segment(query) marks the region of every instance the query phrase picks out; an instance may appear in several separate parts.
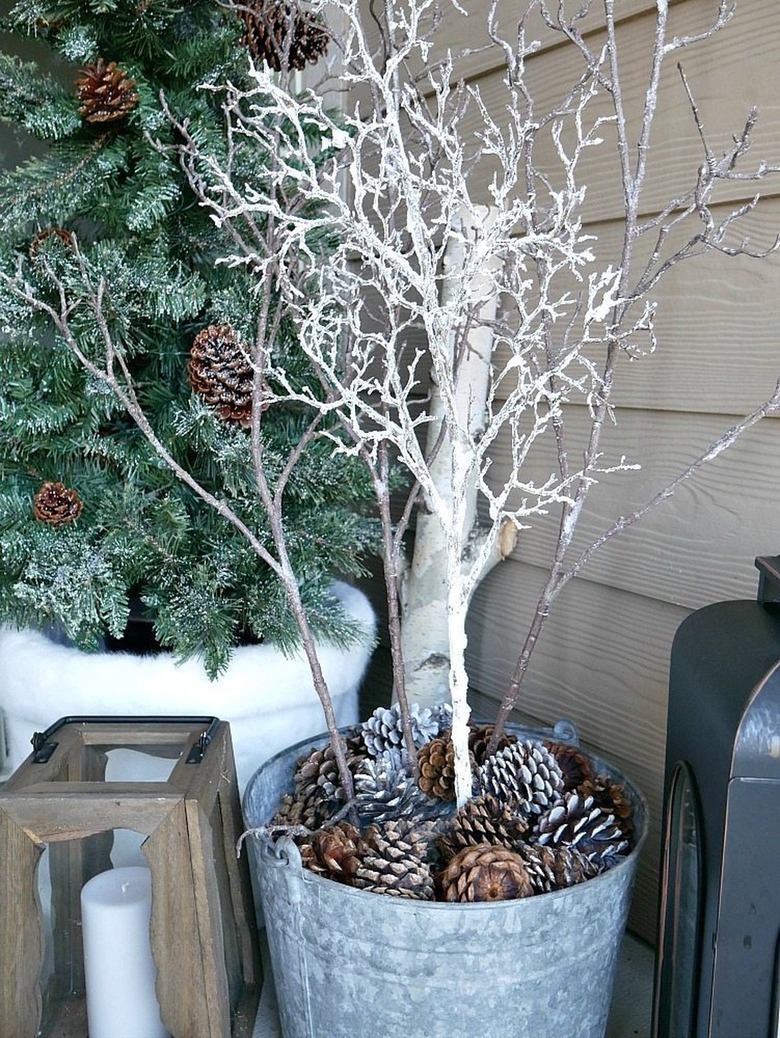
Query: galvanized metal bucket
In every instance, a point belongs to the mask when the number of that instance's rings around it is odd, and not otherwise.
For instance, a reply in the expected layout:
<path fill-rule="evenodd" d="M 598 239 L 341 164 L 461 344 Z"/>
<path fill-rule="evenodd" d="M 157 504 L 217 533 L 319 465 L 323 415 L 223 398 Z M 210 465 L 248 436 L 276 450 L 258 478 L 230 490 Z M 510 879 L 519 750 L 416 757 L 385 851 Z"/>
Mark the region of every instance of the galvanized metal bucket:
<path fill-rule="evenodd" d="M 624 784 L 632 799 L 637 837 L 631 853 L 610 871 L 572 888 L 517 901 L 468 905 L 408 901 L 349 888 L 303 869 L 298 849 L 288 837 L 274 841 L 262 833 L 248 838 L 267 937 L 284 1038 L 562 1038 L 604 1038 L 618 952 L 625 925 L 638 855 L 645 837 L 647 812 L 643 797 L 625 777 L 595 756 L 597 770 Z M 266 762 L 252 777 L 244 795 L 244 814 L 248 829 L 264 826 L 276 812 L 282 794 L 291 790 L 296 760 L 325 739 L 304 741 Z M 537 734 L 515 726 L 512 730 L 526 738 Z"/>

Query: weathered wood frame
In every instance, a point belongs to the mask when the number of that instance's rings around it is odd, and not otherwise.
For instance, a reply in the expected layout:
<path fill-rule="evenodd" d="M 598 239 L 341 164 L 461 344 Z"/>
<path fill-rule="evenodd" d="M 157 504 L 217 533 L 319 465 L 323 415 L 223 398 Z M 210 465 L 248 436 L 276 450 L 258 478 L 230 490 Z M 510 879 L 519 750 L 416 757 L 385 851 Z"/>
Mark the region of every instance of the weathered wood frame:
<path fill-rule="evenodd" d="M 236 847 L 243 825 L 228 723 L 170 717 L 155 719 L 68 719 L 56 730 L 56 745 L 48 760 L 37 763 L 33 752 L 0 792 L 0 1038 L 81 1038 L 87 1032 L 80 923 L 80 889 L 91 876 L 109 867 L 113 829 L 130 829 L 147 836 L 142 848 L 152 870 L 153 896 L 151 934 L 162 1020 L 174 1038 L 247 1038 L 252 1034 L 261 981 L 258 939 L 247 860 L 237 858 Z M 165 782 L 105 782 L 106 750 L 123 747 L 178 759 Z M 45 939 L 36 870 L 46 843 L 50 844 L 54 970 L 44 992 L 40 981 Z"/>

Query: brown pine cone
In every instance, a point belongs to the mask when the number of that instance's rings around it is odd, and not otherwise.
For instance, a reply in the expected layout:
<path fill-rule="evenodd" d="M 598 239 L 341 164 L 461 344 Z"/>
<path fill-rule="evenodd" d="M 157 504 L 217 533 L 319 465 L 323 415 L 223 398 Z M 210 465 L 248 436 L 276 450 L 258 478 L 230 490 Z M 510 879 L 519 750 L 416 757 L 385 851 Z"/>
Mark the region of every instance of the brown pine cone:
<path fill-rule="evenodd" d="M 236 422 L 246 425 L 251 419 L 254 375 L 247 348 L 241 344 L 234 330 L 228 325 L 209 325 L 197 334 L 191 346 L 188 374 L 190 385 L 211 406 L 215 408 L 224 421 Z"/>
<path fill-rule="evenodd" d="M 592 861 L 600 866 L 609 867 L 616 863 L 617 859 L 628 851 L 628 844 L 613 815 L 598 807 L 593 798 L 584 796 L 575 790 L 564 794 L 562 799 L 539 817 L 536 830 L 538 842 L 556 847 L 565 846 L 575 847 Z"/>
<path fill-rule="evenodd" d="M 302 861 L 305 867 L 315 873 L 348 885 L 352 884 L 362 856 L 365 852 L 365 846 L 356 827 L 346 822 L 341 822 L 331 827 L 321 829 L 301 843 L 300 850 Z"/>
<path fill-rule="evenodd" d="M 314 63 L 328 51 L 329 34 L 317 17 L 289 0 L 260 0 L 254 4 L 241 9 L 241 15 L 245 28 L 244 43 L 255 58 L 263 61 L 274 71 L 281 71 L 283 65 L 297 71 L 304 69 L 307 63 Z"/>
<path fill-rule="evenodd" d="M 558 848 L 537 844 L 527 844 L 519 849 L 526 865 L 530 880 L 536 893 L 544 893 L 568 887 L 584 881 L 598 874 L 600 868 L 575 848 L 565 847 Z"/>
<path fill-rule="evenodd" d="M 567 743 L 555 742 L 544 742 L 545 746 L 554 756 L 561 770 L 564 781 L 564 790 L 570 790 L 575 789 L 583 783 L 593 777 L 593 769 L 589 758 L 577 747 Z"/>
<path fill-rule="evenodd" d="M 44 242 L 54 237 L 66 247 L 71 248 L 73 244 L 73 236 L 71 232 L 65 229 L 59 228 L 50 228 L 39 231 L 31 240 L 29 246 L 29 253 L 30 259 L 35 260 L 39 255 Z"/>
<path fill-rule="evenodd" d="M 454 747 L 449 730 L 444 735 L 432 739 L 418 750 L 417 756 L 418 766 L 418 785 L 427 796 L 450 802 L 456 799 L 455 784 L 455 770 Z"/>
<path fill-rule="evenodd" d="M 455 855 L 438 878 L 443 901 L 451 902 L 477 902 L 512 900 L 530 896 L 534 891 L 522 857 L 518 853 L 487 843 L 466 848 Z"/>
<path fill-rule="evenodd" d="M 67 488 L 60 482 L 44 482 L 34 496 L 33 505 L 33 511 L 36 519 L 55 528 L 59 528 L 78 519 L 83 509 L 83 504 L 76 490 Z"/>
<path fill-rule="evenodd" d="M 482 765 L 487 757 L 487 748 L 495 728 L 491 723 L 483 725 L 469 725 L 469 748 L 474 757 L 477 766 Z M 517 743 L 518 737 L 504 732 L 499 741 L 495 752 L 499 752 L 506 747 Z"/>
<path fill-rule="evenodd" d="M 417 824 L 411 819 L 387 820 L 380 825 L 371 825 L 365 832 L 365 849 L 354 878 L 354 886 L 370 892 L 381 893 L 413 900 L 432 900 L 434 895 L 433 875 L 427 859 L 430 836 L 433 828 L 431 823 Z"/>
<path fill-rule="evenodd" d="M 290 826 L 301 825 L 312 831 L 320 829 L 344 804 L 345 796 L 340 781 L 336 759 L 329 743 L 298 760 L 294 774 L 294 792 L 284 796 L 271 825 Z M 355 760 L 348 753 L 347 762 L 349 767 L 354 770 Z"/>
<path fill-rule="evenodd" d="M 64 24 L 64 20 L 56 18 L 50 19 L 44 16 L 40 16 L 35 19 L 35 31 L 36 35 L 45 38 L 57 32 Z"/>
<path fill-rule="evenodd" d="M 113 61 L 106 63 L 101 56 L 95 64 L 87 65 L 81 72 L 83 76 L 75 81 L 81 106 L 79 112 L 86 122 L 97 124 L 111 124 L 120 120 L 130 113 L 138 104 L 139 96 L 135 89 L 135 81 Z"/>
<path fill-rule="evenodd" d="M 312 830 L 317 828 L 317 819 L 309 809 L 309 805 L 305 802 L 303 798 L 299 798 L 292 794 L 283 794 L 279 806 L 270 823 L 270 828 L 284 828 L 300 826 Z"/>
<path fill-rule="evenodd" d="M 592 797 L 596 804 L 604 811 L 613 815 L 623 834 L 630 841 L 633 837 L 634 828 L 633 821 L 633 806 L 624 785 L 614 782 L 607 775 L 597 775 L 587 779 L 580 785 L 579 792 L 586 797 Z"/>
<path fill-rule="evenodd" d="M 517 849 L 529 827 L 526 821 L 513 813 L 490 794 L 470 799 L 457 812 L 448 829 L 439 839 L 439 847 L 446 861 L 466 847 L 483 843 L 505 847 L 512 850 Z"/>

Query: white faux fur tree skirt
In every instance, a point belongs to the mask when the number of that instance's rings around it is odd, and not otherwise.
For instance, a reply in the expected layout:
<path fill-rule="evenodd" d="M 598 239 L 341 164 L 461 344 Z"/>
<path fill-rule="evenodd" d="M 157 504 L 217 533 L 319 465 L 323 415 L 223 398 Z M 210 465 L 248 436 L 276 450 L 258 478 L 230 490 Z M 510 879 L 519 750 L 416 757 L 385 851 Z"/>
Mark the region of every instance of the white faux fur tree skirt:
<path fill-rule="evenodd" d="M 303 652 L 287 658 L 270 644 L 237 647 L 227 671 L 216 682 L 210 682 L 198 660 L 175 665 L 170 655 L 136 656 L 125 653 L 87 653 L 52 642 L 36 631 L 0 628 L 0 708 L 4 714 L 8 755 L 6 767 L 13 771 L 31 751 L 31 736 L 65 715 L 213 715 L 230 722 L 239 782 L 242 789 L 258 766 L 272 755 L 299 740 L 323 732 L 325 725 L 322 711 Z M 333 590 L 351 616 L 366 630 L 365 639 L 343 651 L 332 645 L 321 646 L 321 660 L 340 726 L 350 724 L 358 720 L 358 689 L 372 651 L 376 621 L 368 599 L 359 590 L 338 582 Z"/>

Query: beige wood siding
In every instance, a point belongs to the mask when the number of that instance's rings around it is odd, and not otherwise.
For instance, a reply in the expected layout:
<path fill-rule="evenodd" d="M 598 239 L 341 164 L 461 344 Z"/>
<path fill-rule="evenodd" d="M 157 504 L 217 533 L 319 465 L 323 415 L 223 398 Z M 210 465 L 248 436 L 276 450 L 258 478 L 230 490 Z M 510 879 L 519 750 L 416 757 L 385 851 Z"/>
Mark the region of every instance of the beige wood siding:
<path fill-rule="evenodd" d="M 669 651 L 676 628 L 689 612 L 717 600 L 754 597 L 757 579 L 753 557 L 780 551 L 780 422 L 770 418 L 710 466 L 646 521 L 604 547 L 555 605 L 550 623 L 537 648 L 521 702 L 524 712 L 544 723 L 566 716 L 578 723 L 584 741 L 623 767 L 648 797 L 654 824 L 640 872 L 632 917 L 632 928 L 652 940 L 655 928 Z M 780 373 L 780 257 L 756 261 L 711 254 L 679 267 L 658 290 L 657 352 L 623 365 L 614 399 L 620 406 L 604 446 L 642 463 L 642 471 L 608 478 L 594 493 L 579 535 L 584 544 L 610 521 L 645 501 L 734 421 L 770 394 Z M 754 104 L 761 114 L 750 159 L 780 163 L 780 5 L 761 0 L 741 2 L 734 21 L 716 38 L 683 54 L 684 68 L 714 150 L 724 149 Z M 477 595 L 471 611 L 469 661 L 476 710 L 486 715 L 503 692 L 530 617 L 552 541 L 555 517 L 521 534 L 514 556 L 492 573 Z M 664 77 L 647 197 L 648 213 L 691 181 L 702 154 L 674 61 Z M 617 252 L 620 230 L 614 165 L 606 149 L 595 149 L 588 159 L 588 227 L 608 254 Z M 621 29 L 623 81 L 630 116 L 635 119 L 653 31 L 653 17 L 633 4 Z M 745 222 L 744 230 L 765 247 L 780 226 L 780 182 L 766 181 L 767 200 Z M 531 74 L 551 98 L 572 64 L 566 47 L 540 51 L 532 60 Z M 702 27 L 717 5 L 705 0 L 686 0 L 672 9 L 676 32 Z M 753 196 L 755 184 L 730 185 L 719 197 L 724 215 L 729 202 Z M 489 96 L 499 94 L 490 70 L 480 77 Z M 554 461 L 540 451 L 533 463 L 540 473 Z M 499 479 L 507 448 L 498 448 L 495 475 Z"/>
<path fill-rule="evenodd" d="M 640 785 L 650 804 L 653 831 L 640 870 L 631 924 L 638 933 L 652 940 L 655 926 L 669 652 L 676 628 L 691 611 L 718 600 L 755 597 L 754 556 L 780 552 L 780 419 L 762 423 L 645 522 L 608 544 L 561 596 L 536 651 L 520 705 L 524 714 L 544 724 L 565 716 L 577 722 L 584 741 L 619 765 Z M 678 267 L 653 295 L 658 301 L 656 353 L 624 364 L 613 399 L 619 406 L 604 446 L 642 464 L 642 471 L 608 478 L 594 493 L 579 536 L 583 543 L 615 519 L 648 499 L 724 430 L 771 393 L 780 371 L 780 255 L 761 261 L 711 254 Z M 712 149 L 718 154 L 742 128 L 753 104 L 760 109 L 751 160 L 780 164 L 780 5 L 772 0 L 740 0 L 735 20 L 714 39 L 681 55 Z M 491 574 L 476 596 L 470 615 L 469 667 L 475 715 L 489 717 L 503 693 L 539 591 L 556 524 L 553 516 L 521 534 L 514 555 Z M 647 214 L 692 182 L 703 155 L 676 65 L 671 60 L 664 76 L 647 193 Z M 603 255 L 618 255 L 620 202 L 614 159 L 604 147 L 588 155 L 586 217 Z M 629 118 L 636 119 L 652 41 L 654 3 L 643 0 L 615 4 L 621 16 L 622 76 Z M 574 68 L 571 51 L 540 31 L 543 47 L 529 62 L 529 77 L 551 100 Z M 765 199 L 741 229 L 765 248 L 780 230 L 780 177 L 763 183 Z M 716 12 L 716 0 L 680 0 L 670 12 L 675 33 L 699 31 Z M 468 70 L 496 110 L 500 110 L 500 75 L 483 55 L 474 56 Z M 725 215 L 732 203 L 751 198 L 757 187 L 746 181 L 720 191 L 715 214 Z M 476 45 L 487 0 L 469 0 L 468 43 Z M 379 654 L 370 680 L 366 709 L 381 695 L 386 657 Z M 444 21 L 445 42 L 457 42 L 467 29 L 461 20 Z M 539 450 L 531 463 L 542 474 L 555 460 Z M 506 445 L 498 445 L 494 473 L 497 479 L 507 461 Z M 589 22 L 596 43 L 600 27 L 592 14 Z M 584 431 L 587 414 L 570 416 Z"/>

